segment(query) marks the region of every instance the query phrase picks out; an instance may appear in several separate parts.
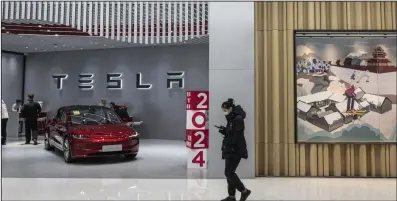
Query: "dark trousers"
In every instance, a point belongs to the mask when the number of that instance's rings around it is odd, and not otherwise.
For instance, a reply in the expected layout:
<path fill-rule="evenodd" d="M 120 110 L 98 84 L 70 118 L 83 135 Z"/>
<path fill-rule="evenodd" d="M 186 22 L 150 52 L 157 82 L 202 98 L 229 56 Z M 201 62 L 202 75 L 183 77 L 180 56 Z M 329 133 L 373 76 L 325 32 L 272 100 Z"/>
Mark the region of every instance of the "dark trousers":
<path fill-rule="evenodd" d="M 245 188 L 244 184 L 241 181 L 236 173 L 235 173 L 238 166 L 241 160 L 241 158 L 229 158 L 225 159 L 225 172 L 224 172 L 227 179 L 228 187 L 228 192 L 229 196 L 235 196 L 236 192 L 236 188 L 239 192 L 241 192 L 246 189 Z"/>
<path fill-rule="evenodd" d="M 347 105 L 347 111 L 355 110 L 354 109 L 354 98 L 355 97 L 351 96 L 346 97 L 348 98 Z"/>
<path fill-rule="evenodd" d="M 37 119 L 26 119 L 25 122 L 25 134 L 26 142 L 29 143 L 30 143 L 32 136 L 33 138 L 33 140 L 37 140 Z"/>
<path fill-rule="evenodd" d="M 3 146 L 6 142 L 7 134 L 7 126 L 8 118 L 4 118 L 6 119 L 1 119 L 1 143 Z"/>

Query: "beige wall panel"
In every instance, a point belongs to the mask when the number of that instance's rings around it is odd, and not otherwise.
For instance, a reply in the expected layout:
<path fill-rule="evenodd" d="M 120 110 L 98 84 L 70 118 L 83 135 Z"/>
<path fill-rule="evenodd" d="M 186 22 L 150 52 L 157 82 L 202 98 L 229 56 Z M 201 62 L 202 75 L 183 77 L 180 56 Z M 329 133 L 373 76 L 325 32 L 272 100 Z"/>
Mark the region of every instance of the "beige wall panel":
<path fill-rule="evenodd" d="M 256 32 L 255 39 L 255 65 L 256 99 L 255 103 L 256 111 L 255 115 L 256 155 L 256 176 L 341 176 L 396 177 L 396 145 L 380 145 L 360 144 L 333 145 L 321 144 L 323 145 L 295 144 L 294 78 L 293 69 L 294 57 L 293 30 L 303 29 L 340 30 L 368 29 L 373 30 L 396 30 L 396 18 L 397 2 L 255 2 L 255 28 Z"/>

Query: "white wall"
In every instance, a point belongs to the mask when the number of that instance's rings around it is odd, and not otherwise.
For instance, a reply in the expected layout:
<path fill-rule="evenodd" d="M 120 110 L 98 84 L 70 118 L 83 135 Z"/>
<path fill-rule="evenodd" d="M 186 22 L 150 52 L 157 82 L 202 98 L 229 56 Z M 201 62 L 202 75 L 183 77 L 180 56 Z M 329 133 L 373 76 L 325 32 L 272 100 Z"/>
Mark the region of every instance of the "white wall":
<path fill-rule="evenodd" d="M 13 138 L 17 137 L 18 125 L 18 114 L 12 112 L 11 108 L 13 103 L 15 103 L 17 99 L 22 99 L 23 70 L 23 64 L 24 56 L 17 54 L 13 54 L 2 52 L 1 57 L 1 97 L 6 104 L 9 115 L 9 119 L 7 125 L 7 135 L 9 138 Z"/>
<path fill-rule="evenodd" d="M 230 97 L 235 99 L 236 104 L 240 104 L 245 110 L 247 114 L 245 122 L 246 126 L 245 134 L 248 148 L 249 156 L 248 160 L 242 160 L 237 172 L 241 178 L 255 178 L 254 127 L 254 2 L 210 2 L 209 9 L 209 26 L 210 42 L 209 51 L 210 55 L 209 62 L 209 82 L 210 104 L 209 122 L 210 128 L 210 136 L 208 156 L 208 178 L 224 178 L 224 162 L 221 158 L 221 145 L 222 137 L 218 132 L 214 125 L 226 125 L 226 120 L 221 110 L 221 103 L 225 101 Z"/>

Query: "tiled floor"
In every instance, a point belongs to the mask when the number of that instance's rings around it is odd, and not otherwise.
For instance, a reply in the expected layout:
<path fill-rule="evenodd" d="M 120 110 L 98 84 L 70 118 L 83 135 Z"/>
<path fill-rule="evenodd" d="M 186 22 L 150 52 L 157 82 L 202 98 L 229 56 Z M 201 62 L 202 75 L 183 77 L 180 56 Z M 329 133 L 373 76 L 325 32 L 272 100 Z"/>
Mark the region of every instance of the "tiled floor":
<path fill-rule="evenodd" d="M 225 197 L 227 193 L 225 180 L 205 179 L 185 179 L 188 178 L 197 178 L 198 172 L 186 172 L 186 167 L 182 165 L 176 165 L 178 160 L 182 164 L 185 160 L 185 155 L 169 157 L 161 157 L 164 165 L 159 167 L 149 161 L 160 160 L 161 150 L 174 149 L 175 153 L 184 150 L 183 144 L 168 144 L 158 141 L 147 141 L 145 147 L 141 150 L 140 155 L 145 163 L 136 166 L 132 163 L 107 161 L 99 163 L 88 163 L 71 165 L 63 163 L 61 156 L 55 153 L 45 151 L 42 146 L 22 145 L 18 142 L 11 142 L 2 148 L 2 200 L 9 200 L 219 200 Z M 396 200 L 396 179 L 327 178 L 258 178 L 243 181 L 252 192 L 248 200 L 379 200 Z M 139 172 L 146 177 L 139 177 L 133 172 Z"/>
<path fill-rule="evenodd" d="M 81 179 L 49 178 L 43 179 L 35 178 L 5 178 L 3 181 L 3 200 L 219 200 L 226 195 L 226 182 L 222 180 L 152 179 Z M 379 200 L 396 200 L 396 179 L 360 179 L 342 178 L 338 179 L 326 178 L 258 178 L 250 180 L 244 180 L 245 185 L 253 191 L 249 200 Z"/>

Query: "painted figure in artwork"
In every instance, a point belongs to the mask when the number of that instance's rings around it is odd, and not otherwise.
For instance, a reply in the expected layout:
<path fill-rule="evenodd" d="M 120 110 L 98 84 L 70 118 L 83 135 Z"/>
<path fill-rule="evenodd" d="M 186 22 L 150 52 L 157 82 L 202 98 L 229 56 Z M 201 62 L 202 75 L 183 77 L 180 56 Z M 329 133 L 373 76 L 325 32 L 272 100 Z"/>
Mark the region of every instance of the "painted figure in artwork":
<path fill-rule="evenodd" d="M 366 82 L 369 82 L 369 73 L 368 75 L 369 71 L 370 70 L 366 70 L 366 71 L 362 73 L 360 77 L 357 81 L 358 84 L 362 79 L 364 79 L 365 77 Z"/>
<path fill-rule="evenodd" d="M 355 89 L 354 85 L 351 85 L 350 88 L 346 89 L 345 94 L 348 100 L 347 103 L 347 110 L 346 110 L 347 112 L 355 110 L 354 109 L 354 99 L 356 95 L 355 93 Z"/>
<path fill-rule="evenodd" d="M 350 78 L 351 80 L 355 80 L 356 75 L 356 71 L 353 71 L 353 72 Z"/>

